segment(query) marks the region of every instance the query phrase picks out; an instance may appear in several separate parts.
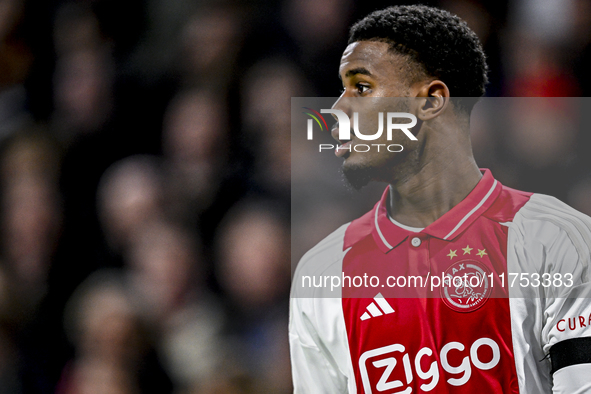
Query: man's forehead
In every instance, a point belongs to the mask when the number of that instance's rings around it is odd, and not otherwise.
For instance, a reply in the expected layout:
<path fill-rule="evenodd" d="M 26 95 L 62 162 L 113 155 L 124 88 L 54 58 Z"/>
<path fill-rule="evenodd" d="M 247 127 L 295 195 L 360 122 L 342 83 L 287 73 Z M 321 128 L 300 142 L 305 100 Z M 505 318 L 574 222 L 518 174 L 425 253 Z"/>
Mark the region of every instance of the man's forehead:
<path fill-rule="evenodd" d="M 390 47 L 388 43 L 380 41 L 360 41 L 349 44 L 343 53 L 338 74 L 345 77 L 348 70 L 361 67 L 367 68 L 369 70 L 377 70 L 385 66 L 391 66 L 395 58 L 394 52 L 390 51 Z"/>

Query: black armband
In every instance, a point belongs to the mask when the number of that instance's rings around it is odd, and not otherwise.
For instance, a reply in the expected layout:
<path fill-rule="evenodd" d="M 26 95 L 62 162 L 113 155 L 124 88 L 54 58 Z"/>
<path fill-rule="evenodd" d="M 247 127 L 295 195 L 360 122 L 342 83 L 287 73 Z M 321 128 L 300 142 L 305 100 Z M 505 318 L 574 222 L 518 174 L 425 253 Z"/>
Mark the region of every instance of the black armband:
<path fill-rule="evenodd" d="M 591 337 L 580 337 L 566 340 L 557 343 L 552 346 L 549 353 L 552 367 L 551 374 L 553 374 L 562 368 L 579 364 L 591 363 Z"/>

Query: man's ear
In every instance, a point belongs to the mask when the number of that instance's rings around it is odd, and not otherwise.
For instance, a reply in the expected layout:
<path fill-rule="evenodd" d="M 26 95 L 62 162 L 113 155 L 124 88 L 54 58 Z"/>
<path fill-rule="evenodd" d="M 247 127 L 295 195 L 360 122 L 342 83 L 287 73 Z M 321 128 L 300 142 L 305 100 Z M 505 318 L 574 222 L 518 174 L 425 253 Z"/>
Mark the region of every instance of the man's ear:
<path fill-rule="evenodd" d="M 446 110 L 450 100 L 450 93 L 446 84 L 440 80 L 434 80 L 421 87 L 417 95 L 418 103 L 417 116 L 420 120 L 425 121 L 432 119 L 438 116 Z"/>

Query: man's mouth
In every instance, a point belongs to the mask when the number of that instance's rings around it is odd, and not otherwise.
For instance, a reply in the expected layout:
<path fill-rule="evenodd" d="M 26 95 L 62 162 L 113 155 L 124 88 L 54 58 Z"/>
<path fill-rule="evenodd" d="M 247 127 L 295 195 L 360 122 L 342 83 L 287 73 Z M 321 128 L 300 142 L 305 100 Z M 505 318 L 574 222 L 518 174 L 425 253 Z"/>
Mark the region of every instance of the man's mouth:
<path fill-rule="evenodd" d="M 335 155 L 338 157 L 343 157 L 347 158 L 350 153 L 351 146 L 352 142 L 351 140 L 344 142 L 343 142 L 339 140 L 340 145 L 338 145 L 335 149 Z"/>
<path fill-rule="evenodd" d="M 335 149 L 335 155 L 338 157 L 347 157 L 350 152 L 351 148 L 352 140 L 340 140 L 338 137 L 339 131 L 338 123 L 337 122 L 331 131 L 331 136 L 339 143 Z"/>

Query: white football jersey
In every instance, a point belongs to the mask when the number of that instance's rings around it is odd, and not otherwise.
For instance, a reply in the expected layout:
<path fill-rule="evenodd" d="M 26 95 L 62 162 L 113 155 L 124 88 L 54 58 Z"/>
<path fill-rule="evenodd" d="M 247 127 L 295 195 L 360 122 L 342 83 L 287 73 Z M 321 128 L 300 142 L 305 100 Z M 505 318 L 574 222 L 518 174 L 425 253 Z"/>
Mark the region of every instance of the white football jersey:
<path fill-rule="evenodd" d="M 502 185 L 486 169 L 480 182 L 464 200 L 424 230 L 399 226 L 389 218 L 386 208 L 389 188 L 371 212 L 335 231 L 307 253 L 297 267 L 292 286 L 289 335 L 295 393 L 406 393 L 591 393 L 591 360 L 581 359 L 580 349 L 591 342 L 572 343 L 573 338 L 591 337 L 591 286 L 589 280 L 591 257 L 591 219 L 552 197 L 513 190 Z M 557 343 L 566 344 L 566 350 L 550 358 L 551 349 Z"/>

